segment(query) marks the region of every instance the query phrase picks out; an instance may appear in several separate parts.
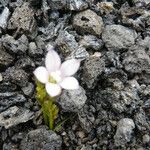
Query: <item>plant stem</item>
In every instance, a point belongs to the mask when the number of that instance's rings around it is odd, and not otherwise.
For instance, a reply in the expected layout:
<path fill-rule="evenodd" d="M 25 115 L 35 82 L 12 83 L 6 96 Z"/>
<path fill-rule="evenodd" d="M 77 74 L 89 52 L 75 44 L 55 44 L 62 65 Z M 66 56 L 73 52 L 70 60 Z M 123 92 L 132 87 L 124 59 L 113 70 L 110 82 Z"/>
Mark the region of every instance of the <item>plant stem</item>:
<path fill-rule="evenodd" d="M 48 98 L 47 100 L 43 102 L 42 107 L 43 115 L 46 126 L 47 124 L 52 131 L 54 128 L 54 121 L 57 117 L 59 108 L 58 110 L 58 108 L 56 104 L 55 106 L 54 99 L 52 98 Z"/>
<path fill-rule="evenodd" d="M 42 111 L 45 124 L 48 125 L 49 123 L 48 122 L 48 118 L 47 114 L 44 110 L 44 107 L 42 105 Z"/>
<path fill-rule="evenodd" d="M 49 128 L 52 130 L 54 126 L 54 121 L 53 112 L 50 110 L 49 117 Z M 52 108 L 48 108 L 50 109 Z"/>

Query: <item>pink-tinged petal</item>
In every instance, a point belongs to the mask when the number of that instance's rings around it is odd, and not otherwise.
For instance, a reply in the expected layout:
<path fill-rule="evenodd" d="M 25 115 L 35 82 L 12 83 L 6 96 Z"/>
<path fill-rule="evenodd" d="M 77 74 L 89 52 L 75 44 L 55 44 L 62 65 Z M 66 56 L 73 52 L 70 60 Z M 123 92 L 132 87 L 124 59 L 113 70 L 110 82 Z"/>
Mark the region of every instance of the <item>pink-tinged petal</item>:
<path fill-rule="evenodd" d="M 78 89 L 79 88 L 79 84 L 76 78 L 72 77 L 68 77 L 64 78 L 64 79 L 60 84 L 61 87 L 68 90 Z"/>
<path fill-rule="evenodd" d="M 48 82 L 48 78 L 49 76 L 48 72 L 45 67 L 41 67 L 43 66 L 39 67 L 36 69 L 35 70 L 34 72 L 33 72 L 35 76 L 40 82 L 45 84 L 46 83 Z"/>
<path fill-rule="evenodd" d="M 54 97 L 60 94 L 61 92 L 61 88 L 58 84 L 48 83 L 46 85 L 46 90 L 48 94 L 52 97 Z"/>
<path fill-rule="evenodd" d="M 72 59 L 68 60 L 62 63 L 60 70 L 63 76 L 71 76 L 77 72 L 80 66 L 80 60 L 75 59 Z"/>
<path fill-rule="evenodd" d="M 50 73 L 59 69 L 61 64 L 61 60 L 57 52 L 51 49 L 52 50 L 49 50 L 46 56 L 45 63 L 45 65 L 49 73 Z"/>

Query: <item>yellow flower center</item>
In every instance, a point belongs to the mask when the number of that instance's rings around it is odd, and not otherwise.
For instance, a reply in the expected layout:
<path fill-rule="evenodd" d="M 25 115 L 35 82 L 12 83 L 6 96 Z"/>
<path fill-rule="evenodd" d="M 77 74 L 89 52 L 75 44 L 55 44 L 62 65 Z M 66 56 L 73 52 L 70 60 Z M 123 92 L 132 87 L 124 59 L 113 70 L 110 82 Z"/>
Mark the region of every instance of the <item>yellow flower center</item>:
<path fill-rule="evenodd" d="M 51 83 L 57 84 L 56 83 L 58 82 L 51 76 L 49 76 L 49 80 L 47 80 Z"/>
<path fill-rule="evenodd" d="M 61 73 L 60 71 L 54 71 L 56 72 L 52 72 L 49 77 L 49 82 L 57 84 L 55 83 L 57 83 L 61 81 L 62 80 Z"/>

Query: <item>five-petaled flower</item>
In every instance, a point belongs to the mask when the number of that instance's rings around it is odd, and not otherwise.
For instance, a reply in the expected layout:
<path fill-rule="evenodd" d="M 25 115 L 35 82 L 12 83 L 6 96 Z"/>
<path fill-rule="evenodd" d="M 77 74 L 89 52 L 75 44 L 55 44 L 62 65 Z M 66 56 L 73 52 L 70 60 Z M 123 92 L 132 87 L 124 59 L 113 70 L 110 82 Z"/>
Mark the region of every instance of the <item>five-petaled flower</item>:
<path fill-rule="evenodd" d="M 44 84 L 47 92 L 51 97 L 54 97 L 60 94 L 63 87 L 63 89 L 71 90 L 80 88 L 79 87 L 79 84 L 76 78 L 72 77 L 72 75 L 76 73 L 78 70 L 80 66 L 80 60 L 74 59 L 67 60 L 61 64 L 61 60 L 59 56 L 55 50 L 51 47 L 49 47 L 48 50 L 45 61 L 45 65 L 46 67 L 41 66 L 36 69 L 35 68 L 34 74 L 39 81 Z"/>

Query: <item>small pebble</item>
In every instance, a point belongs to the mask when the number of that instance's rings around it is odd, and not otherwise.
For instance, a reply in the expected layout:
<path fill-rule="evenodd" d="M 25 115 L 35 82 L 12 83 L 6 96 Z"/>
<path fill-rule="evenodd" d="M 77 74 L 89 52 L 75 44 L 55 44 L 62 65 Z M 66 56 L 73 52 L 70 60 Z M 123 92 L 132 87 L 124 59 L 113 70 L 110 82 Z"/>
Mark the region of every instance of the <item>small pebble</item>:
<path fill-rule="evenodd" d="M 149 143 L 150 143 L 150 136 L 147 134 L 146 133 L 143 137 L 143 142 L 144 144 Z"/>
<path fill-rule="evenodd" d="M 0 72 L 0 83 L 3 79 L 2 74 Z"/>

